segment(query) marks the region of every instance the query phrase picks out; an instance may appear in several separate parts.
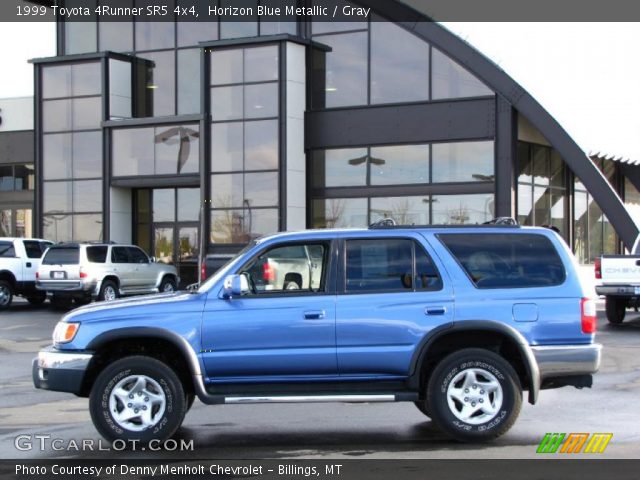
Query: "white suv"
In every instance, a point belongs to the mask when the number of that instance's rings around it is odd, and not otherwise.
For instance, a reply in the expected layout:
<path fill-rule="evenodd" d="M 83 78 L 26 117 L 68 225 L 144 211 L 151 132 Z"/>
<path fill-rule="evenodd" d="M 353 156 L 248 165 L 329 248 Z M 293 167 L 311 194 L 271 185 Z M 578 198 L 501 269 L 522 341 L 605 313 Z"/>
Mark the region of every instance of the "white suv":
<path fill-rule="evenodd" d="M 55 245 L 48 249 L 37 272 L 36 287 L 50 295 L 55 306 L 68 307 L 73 299 L 80 304 L 89 302 L 93 299 L 109 301 L 122 296 L 176 291 L 180 280 L 174 266 L 156 262 L 137 246 L 110 244 L 84 244 L 71 243 Z"/>

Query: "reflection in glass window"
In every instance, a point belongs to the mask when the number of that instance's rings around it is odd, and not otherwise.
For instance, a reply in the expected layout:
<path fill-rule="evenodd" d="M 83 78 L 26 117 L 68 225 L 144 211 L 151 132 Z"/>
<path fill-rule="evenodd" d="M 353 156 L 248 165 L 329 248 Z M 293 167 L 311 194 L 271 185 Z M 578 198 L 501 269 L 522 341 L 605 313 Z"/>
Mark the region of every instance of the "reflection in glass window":
<path fill-rule="evenodd" d="M 212 175 L 211 186 L 212 207 L 217 209 L 224 208 L 242 207 L 244 197 L 243 174 L 231 174 L 229 175 Z"/>
<path fill-rule="evenodd" d="M 244 202 L 245 206 L 257 207 L 262 206 L 270 206 L 277 205 L 278 201 L 278 176 L 277 172 L 267 172 L 263 173 L 246 173 L 244 176 Z"/>
<path fill-rule="evenodd" d="M 13 191 L 14 189 L 14 185 L 13 166 L 0 166 L 0 192 Z"/>
<path fill-rule="evenodd" d="M 57 65 L 55 66 L 44 66 L 42 69 L 42 98 L 46 99 L 60 97 L 67 97 L 71 96 L 71 65 Z"/>
<path fill-rule="evenodd" d="M 178 47 L 197 46 L 199 42 L 218 40 L 218 21 L 187 22 L 179 21 L 177 23 Z"/>
<path fill-rule="evenodd" d="M 266 209 L 244 208 L 246 209 L 228 210 L 211 210 L 211 223 L 210 242 L 215 243 L 245 244 L 256 238 L 277 232 L 279 221 L 277 209 Z"/>
<path fill-rule="evenodd" d="M 73 235 L 74 241 L 82 242 L 99 241 L 103 238 L 103 229 L 102 214 L 82 214 L 82 215 L 73 215 Z"/>
<path fill-rule="evenodd" d="M 73 212 L 98 212 L 102 211 L 102 180 L 88 180 L 86 181 L 77 181 L 73 182 Z"/>
<path fill-rule="evenodd" d="M 371 103 L 393 103 L 429 100 L 429 44 L 407 31 L 391 22 L 381 21 L 371 21 Z"/>
<path fill-rule="evenodd" d="M 43 238 L 56 242 L 69 242 L 73 240 L 72 231 L 72 215 L 64 214 L 59 214 L 55 215 L 43 215 Z"/>
<path fill-rule="evenodd" d="M 74 130 L 78 130 L 95 129 L 100 128 L 102 119 L 102 102 L 100 97 L 91 97 L 89 98 L 77 98 L 72 100 L 72 124 Z"/>
<path fill-rule="evenodd" d="M 171 21 L 166 21 L 173 13 L 176 3 L 172 0 L 167 0 L 163 3 L 167 8 L 169 16 L 164 17 L 162 21 L 136 21 L 135 28 L 136 41 L 135 45 L 137 51 L 169 48 L 175 47 L 175 23 Z M 136 0 L 136 7 L 141 7 L 145 8 L 150 5 L 151 9 L 159 4 L 154 0 Z"/>
<path fill-rule="evenodd" d="M 494 141 L 483 141 L 481 142 L 469 142 L 434 144 L 432 147 L 433 177 L 433 183 L 451 182 L 494 181 Z"/>
<path fill-rule="evenodd" d="M 176 174 L 197 173 L 199 170 L 199 132 L 197 126 L 178 126 L 156 127 L 154 139 L 155 147 L 155 162 L 154 173 L 158 175 L 165 174 Z"/>
<path fill-rule="evenodd" d="M 152 220 L 157 223 L 164 222 L 175 222 L 175 189 L 153 189 L 153 201 Z"/>
<path fill-rule="evenodd" d="M 312 166 L 313 174 L 313 186 L 318 187 L 361 186 L 366 185 L 367 177 L 367 164 L 368 156 L 367 149 L 363 148 L 351 149 L 319 150 L 313 152 L 313 162 Z"/>
<path fill-rule="evenodd" d="M 135 129 L 114 129 L 112 133 L 112 152 L 113 176 L 122 176 L 149 175 L 154 173 L 154 128 L 137 128 Z"/>
<path fill-rule="evenodd" d="M 232 87 L 215 87 L 211 89 L 211 110 L 213 121 L 219 121 L 243 119 L 243 86 L 234 86 Z"/>
<path fill-rule="evenodd" d="M 321 199 L 313 200 L 313 228 L 332 228 L 355 227 L 365 227 L 368 223 L 367 219 L 368 215 L 368 203 L 366 198 L 346 199 L 348 198 L 337 198 L 333 199 Z"/>
<path fill-rule="evenodd" d="M 42 123 L 44 132 L 49 132 L 68 131 L 72 129 L 71 110 L 72 112 L 71 100 L 48 100 L 42 102 L 43 114 Z"/>
<path fill-rule="evenodd" d="M 243 50 L 239 49 L 233 49 L 231 50 L 223 50 L 211 52 L 210 58 L 211 85 L 221 85 L 243 83 Z"/>
<path fill-rule="evenodd" d="M 34 168 L 33 164 L 24 164 L 20 165 L 14 165 L 15 189 L 16 191 L 25 190 L 33 190 L 35 183 L 35 175 Z"/>
<path fill-rule="evenodd" d="M 89 21 L 72 21 L 63 23 L 65 31 L 65 53 L 68 55 L 75 54 L 97 52 L 97 23 Z M 75 2 L 77 7 L 88 7 L 95 10 L 95 0 L 80 0 Z M 67 0 L 66 7 L 72 7 Z"/>
<path fill-rule="evenodd" d="M 371 185 L 385 185 L 402 184 L 425 183 L 429 182 L 429 145 L 407 145 L 405 146 L 381 147 L 371 148 L 370 160 L 371 178 Z"/>
<path fill-rule="evenodd" d="M 325 107 L 329 108 L 334 107 L 358 105 L 363 105 L 367 103 L 367 40 L 368 36 L 367 32 L 331 35 L 321 37 L 321 42 L 333 48 L 326 55 L 325 105 L 316 105 L 320 108 Z"/>
<path fill-rule="evenodd" d="M 258 36 L 257 0 L 220 0 L 220 8 L 231 7 L 237 7 L 251 9 L 256 14 L 252 20 L 248 15 L 242 18 L 245 21 L 234 21 L 238 17 L 230 16 L 220 16 L 220 39 L 228 39 L 250 37 Z"/>
<path fill-rule="evenodd" d="M 276 117 L 278 114 L 278 83 L 265 83 L 263 84 L 254 84 L 245 86 L 244 99 L 244 118 L 249 119 Z"/>
<path fill-rule="evenodd" d="M 177 72 L 178 78 L 178 115 L 196 113 L 200 112 L 200 49 L 178 50 L 178 68 Z M 178 25 L 182 24 L 179 21 Z"/>
<path fill-rule="evenodd" d="M 175 114 L 175 55 L 173 51 L 168 51 L 164 52 L 153 52 L 140 54 L 141 57 L 150 60 L 154 62 L 154 66 L 149 68 L 147 74 L 147 93 L 151 93 L 153 100 L 153 111 L 150 116 L 166 116 Z M 152 24 L 155 25 L 169 25 L 173 31 L 173 23 L 160 21 Z M 136 23 L 136 31 L 140 24 Z"/>
<path fill-rule="evenodd" d="M 132 117 L 132 68 L 131 63 L 113 59 L 109 59 L 109 91 L 110 113 L 111 119 L 124 119 Z"/>
<path fill-rule="evenodd" d="M 70 161 L 72 157 L 72 134 L 49 134 L 43 136 L 43 177 L 45 180 L 56 179 L 67 179 L 72 177 L 72 162 Z"/>
<path fill-rule="evenodd" d="M 395 197 L 371 198 L 370 207 L 370 217 L 369 222 L 372 223 L 383 219 L 390 218 L 394 220 L 397 224 L 406 225 L 425 225 L 429 224 L 429 196 L 421 196 L 419 197 Z"/>
<path fill-rule="evenodd" d="M 279 157 L 278 152 L 278 124 L 276 120 L 267 120 L 265 121 L 254 121 L 244 123 L 244 146 L 245 150 L 244 165 L 244 170 L 264 170 L 277 169 Z"/>
<path fill-rule="evenodd" d="M 15 211 L 16 223 L 16 227 L 15 236 L 23 238 L 33 238 L 33 213 L 31 209 L 19 209 Z"/>
<path fill-rule="evenodd" d="M 211 125 L 211 172 L 217 172 L 240 171 L 243 169 L 243 122 L 234 122 L 232 123 L 216 123 Z"/>
<path fill-rule="evenodd" d="M 133 21 L 121 22 L 114 22 L 108 21 L 99 23 L 99 47 L 100 51 L 129 52 L 133 50 Z"/>
<path fill-rule="evenodd" d="M 433 196 L 431 201 L 432 211 L 432 223 L 438 225 L 480 224 L 491 220 L 494 216 L 494 198 L 493 194 L 472 194 L 468 195 L 441 195 Z"/>
<path fill-rule="evenodd" d="M 94 132 L 77 132 L 72 135 L 73 154 L 62 160 L 67 164 L 72 164 L 72 178 L 94 178 L 102 176 L 102 134 L 99 130 Z M 72 158 L 72 162 L 68 160 Z"/>
<path fill-rule="evenodd" d="M 252 82 L 273 81 L 278 80 L 278 47 L 274 45 L 275 46 L 260 47 L 244 49 L 244 65 L 245 67 L 244 82 Z"/>
<path fill-rule="evenodd" d="M 181 189 L 177 189 L 178 200 L 177 211 L 177 221 L 198 221 L 201 201 L 200 196 L 200 188 L 183 188 Z"/>
<path fill-rule="evenodd" d="M 44 182 L 43 189 L 43 208 L 45 214 L 53 213 L 72 212 L 72 182 Z"/>
<path fill-rule="evenodd" d="M 494 93 L 479 80 L 464 68 L 436 49 L 432 48 L 432 67 L 433 71 L 432 76 L 432 99 L 458 98 L 494 95 Z"/>
<path fill-rule="evenodd" d="M 72 95 L 75 96 L 100 95 L 102 91 L 101 70 L 100 63 L 94 62 L 89 63 L 82 63 L 76 64 L 71 66 L 72 82 Z"/>

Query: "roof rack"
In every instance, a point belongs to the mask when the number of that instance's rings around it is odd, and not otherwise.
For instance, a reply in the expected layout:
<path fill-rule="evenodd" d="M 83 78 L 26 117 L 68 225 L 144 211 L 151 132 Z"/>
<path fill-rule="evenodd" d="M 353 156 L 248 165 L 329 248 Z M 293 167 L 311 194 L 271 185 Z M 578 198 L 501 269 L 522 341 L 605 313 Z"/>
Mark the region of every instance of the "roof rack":
<path fill-rule="evenodd" d="M 484 227 L 497 228 L 519 228 L 519 225 L 515 219 L 508 217 L 498 217 L 481 224 L 436 224 L 428 225 L 406 224 L 404 225 L 398 224 L 391 218 L 386 218 L 375 222 L 369 225 L 369 229 L 398 229 L 435 228 L 480 228 Z"/>

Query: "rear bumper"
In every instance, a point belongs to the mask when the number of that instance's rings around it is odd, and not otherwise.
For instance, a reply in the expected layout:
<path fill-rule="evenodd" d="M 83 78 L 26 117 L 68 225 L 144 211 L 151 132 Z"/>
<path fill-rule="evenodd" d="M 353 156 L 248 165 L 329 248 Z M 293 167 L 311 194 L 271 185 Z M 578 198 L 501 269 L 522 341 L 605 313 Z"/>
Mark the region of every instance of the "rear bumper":
<path fill-rule="evenodd" d="M 51 346 L 39 352 L 37 357 L 32 360 L 32 377 L 35 388 L 55 391 L 68 392 L 80 395 L 85 373 L 94 354 L 87 352 L 65 352 L 57 350 Z"/>
<path fill-rule="evenodd" d="M 640 285 L 597 285 L 596 288 L 596 294 L 604 296 L 610 296 L 631 297 L 640 296 Z"/>
<path fill-rule="evenodd" d="M 50 280 L 42 281 L 40 280 L 36 282 L 36 288 L 41 291 L 45 291 L 49 294 L 77 296 L 89 296 L 87 295 L 95 296 L 98 287 L 98 283 L 94 282 L 70 281 L 48 281 Z"/>
<path fill-rule="evenodd" d="M 602 344 L 590 344 L 587 345 L 535 346 L 531 347 L 537 363 L 542 381 L 552 378 L 570 376 L 575 376 L 590 375 L 598 371 L 601 362 L 602 350 Z"/>

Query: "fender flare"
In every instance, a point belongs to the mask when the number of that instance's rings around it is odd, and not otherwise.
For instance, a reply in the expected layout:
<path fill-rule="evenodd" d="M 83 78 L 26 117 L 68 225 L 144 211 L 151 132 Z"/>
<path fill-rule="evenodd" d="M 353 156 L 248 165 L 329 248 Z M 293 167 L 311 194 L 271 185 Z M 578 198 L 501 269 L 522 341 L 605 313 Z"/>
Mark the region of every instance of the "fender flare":
<path fill-rule="evenodd" d="M 440 326 L 433 329 L 423 338 L 417 347 L 411 360 L 410 369 L 410 377 L 414 383 L 419 380 L 421 366 L 431 347 L 440 339 L 448 334 L 472 330 L 493 332 L 501 334 L 512 340 L 517 347 L 522 359 L 530 381 L 528 386 L 528 402 L 534 405 L 537 401 L 541 383 L 540 372 L 532 348 L 522 334 L 513 327 L 500 322 L 488 320 L 468 320 Z"/>
<path fill-rule="evenodd" d="M 184 337 L 167 329 L 155 327 L 126 327 L 118 329 L 112 330 L 102 333 L 90 341 L 86 348 L 87 350 L 94 351 L 98 349 L 103 345 L 109 342 L 117 340 L 130 340 L 133 338 L 149 338 L 154 337 L 169 341 L 182 353 L 188 365 L 193 381 L 196 394 L 201 400 L 208 396 L 204 386 L 203 375 L 198 355 Z"/>

